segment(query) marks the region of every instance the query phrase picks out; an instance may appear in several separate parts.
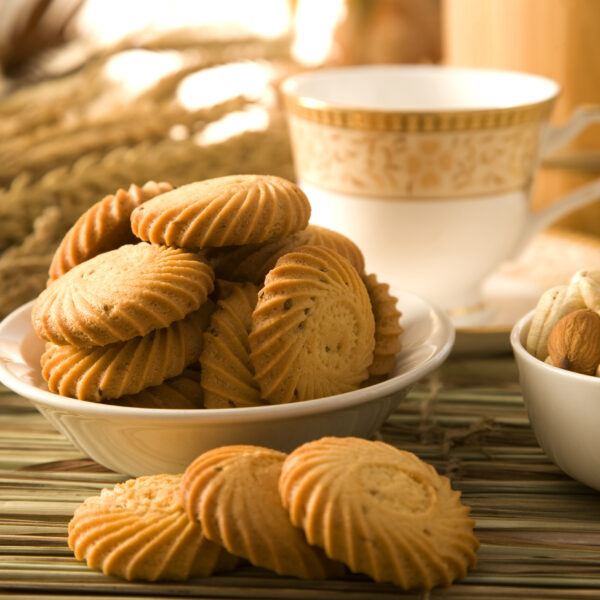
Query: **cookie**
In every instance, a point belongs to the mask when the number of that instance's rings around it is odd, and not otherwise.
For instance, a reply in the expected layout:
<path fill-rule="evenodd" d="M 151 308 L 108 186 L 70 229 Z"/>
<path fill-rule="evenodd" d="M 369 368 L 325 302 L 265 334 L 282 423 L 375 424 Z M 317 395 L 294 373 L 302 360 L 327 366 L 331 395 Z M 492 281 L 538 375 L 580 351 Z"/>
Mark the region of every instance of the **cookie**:
<path fill-rule="evenodd" d="M 343 562 L 354 572 L 365 574 L 380 582 L 391 582 L 405 589 L 446 586 L 465 577 L 467 571 L 475 565 L 479 543 L 473 532 L 474 522 L 469 516 L 470 509 L 461 502 L 460 493 L 452 489 L 449 480 L 413 454 L 381 442 L 349 437 L 345 438 L 326 437 L 300 446 L 289 455 L 282 466 L 279 488 L 281 498 L 293 524 L 303 529 L 309 543 L 322 547 L 330 558 Z"/>
<path fill-rule="evenodd" d="M 375 378 L 384 378 L 390 374 L 396 365 L 396 354 L 402 349 L 401 336 L 403 329 L 400 324 L 401 313 L 397 307 L 397 298 L 391 295 L 388 284 L 379 282 L 375 274 L 370 274 L 363 277 L 370 299 L 375 320 L 375 344 L 373 361 L 369 367 L 369 375 Z"/>
<path fill-rule="evenodd" d="M 219 546 L 206 538 L 199 523 L 188 518 L 183 508 L 179 493 L 180 475 L 169 475 L 163 474 L 141 477 L 117 484 L 111 489 L 103 489 L 100 495 L 88 498 L 76 509 L 68 527 L 68 543 L 78 560 L 85 561 L 90 568 L 100 569 L 107 575 L 114 575 L 130 580 L 185 580 L 193 576 L 204 577 L 218 571 L 231 570 L 239 561 Z"/>
<path fill-rule="evenodd" d="M 349 261 L 330 249 L 322 246 L 302 246 L 281 257 L 265 279 L 265 283 L 259 294 L 249 341 L 251 350 L 250 357 L 262 398 L 273 404 L 313 399 L 354 390 L 367 378 L 369 366 L 373 359 L 375 322 L 367 290 L 359 274 Z"/>
<path fill-rule="evenodd" d="M 274 238 L 283 237 L 307 226 L 310 215 L 310 204 L 302 190 L 293 183 L 280 177 L 264 175 L 232 175 L 197 182 L 185 185 L 153 199 L 136 208 L 131 214 L 131 224 L 134 234 L 144 241 L 178 247 L 196 249 L 210 247 L 259 243 Z"/>
<path fill-rule="evenodd" d="M 235 281 L 249 281 L 261 286 L 267 273 L 274 267 L 278 259 L 283 255 L 302 245 L 321 245 L 335 250 L 350 261 L 361 275 L 365 272 L 365 262 L 361 250 L 349 238 L 333 230 L 310 224 L 306 228 L 288 236 L 260 244 L 253 244 L 236 247 L 214 248 L 206 250 L 205 257 L 214 270 L 217 277 Z"/>
<path fill-rule="evenodd" d="M 73 267 L 99 254 L 119 247 L 126 244 L 136 243 L 139 241 L 132 232 L 130 221 L 131 212 L 138 206 L 151 198 L 173 189 L 172 184 L 150 181 L 140 187 L 132 183 L 128 190 L 120 189 L 114 194 L 109 195 L 93 205 L 83 213 L 63 238 L 53 257 L 49 270 L 49 280 L 52 281 L 63 275 Z"/>
<path fill-rule="evenodd" d="M 32 321 L 34 330 L 41 339 L 58 344 L 71 344 L 77 346 L 100 346 L 144 335 L 155 329 L 165 327 L 196 310 L 202 305 L 213 288 L 214 275 L 212 270 L 196 253 L 144 243 L 137 243 L 103 253 L 75 267 L 54 282 L 39 295 L 32 308 Z"/>
<path fill-rule="evenodd" d="M 218 447 L 201 455 L 186 469 L 181 482 L 183 502 L 189 518 L 200 522 L 207 538 L 221 545 L 234 555 L 247 559 L 252 565 L 269 569 L 281 575 L 290 575 L 307 579 L 323 579 L 331 575 L 340 575 L 344 570 L 343 566 L 327 559 L 321 549 L 308 544 L 301 530 L 293 526 L 281 504 L 278 492 L 278 483 L 281 467 L 286 455 L 279 451 L 248 445 Z"/>
<path fill-rule="evenodd" d="M 166 409 L 195 409 L 204 408 L 202 387 L 200 382 L 201 376 L 200 369 L 191 367 L 185 369 L 181 374 L 169 379 L 158 385 L 146 388 L 135 394 L 129 394 L 108 402 L 116 405 L 139 408 Z"/>
<path fill-rule="evenodd" d="M 260 390 L 255 380 L 249 357 L 249 348 L 248 337 L 252 324 L 252 313 L 256 305 L 258 290 L 252 283 L 234 283 L 218 280 L 216 285 L 217 297 L 217 307 L 211 316 L 210 324 L 204 335 L 204 346 L 199 360 L 202 370 L 201 383 L 204 394 L 204 403 L 206 408 L 229 408 L 254 406 L 265 404 L 260 397 Z"/>
<path fill-rule="evenodd" d="M 81 348 L 70 345 L 47 344 L 46 349 L 41 358 L 42 374 L 51 392 L 77 399 L 96 402 L 118 398 L 127 394 L 135 394 L 148 387 L 159 385 L 165 380 L 181 374 L 185 367 L 198 360 L 202 349 L 203 333 L 208 324 L 212 303 L 207 301 L 203 307 L 169 326 L 132 339 L 103 346 Z"/>

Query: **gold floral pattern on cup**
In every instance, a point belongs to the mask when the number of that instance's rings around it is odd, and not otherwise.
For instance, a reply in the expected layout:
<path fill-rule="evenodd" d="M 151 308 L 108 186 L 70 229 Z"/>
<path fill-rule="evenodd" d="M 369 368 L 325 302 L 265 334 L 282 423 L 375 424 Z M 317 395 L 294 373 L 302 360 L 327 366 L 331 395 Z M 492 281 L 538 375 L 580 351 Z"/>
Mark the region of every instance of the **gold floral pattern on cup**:
<path fill-rule="evenodd" d="M 528 188 L 538 160 L 541 139 L 552 105 L 548 102 L 512 109 L 451 113 L 410 114 L 309 108 L 287 97 L 290 128 L 297 170 L 303 180 L 338 193 L 414 199 L 421 198 L 452 199 Z"/>

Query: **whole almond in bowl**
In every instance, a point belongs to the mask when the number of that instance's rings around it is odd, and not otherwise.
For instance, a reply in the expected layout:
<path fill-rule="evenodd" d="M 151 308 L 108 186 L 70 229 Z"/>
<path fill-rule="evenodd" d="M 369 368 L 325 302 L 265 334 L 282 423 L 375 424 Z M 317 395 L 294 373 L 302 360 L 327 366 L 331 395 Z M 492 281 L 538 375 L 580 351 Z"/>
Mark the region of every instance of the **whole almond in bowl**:
<path fill-rule="evenodd" d="M 552 329 L 548 338 L 548 354 L 553 364 L 558 367 L 586 375 L 594 375 L 600 363 L 600 315 L 593 310 L 588 308 L 573 311 L 562 317 Z"/>

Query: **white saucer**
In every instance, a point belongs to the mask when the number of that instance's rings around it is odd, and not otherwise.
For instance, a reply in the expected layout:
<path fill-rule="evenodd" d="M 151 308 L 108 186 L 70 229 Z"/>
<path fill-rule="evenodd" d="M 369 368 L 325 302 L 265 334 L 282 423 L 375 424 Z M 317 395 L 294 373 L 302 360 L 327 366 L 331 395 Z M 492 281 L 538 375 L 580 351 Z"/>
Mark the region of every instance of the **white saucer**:
<path fill-rule="evenodd" d="M 567 284 L 576 271 L 600 264 L 600 236 L 557 228 L 547 230 L 537 235 L 527 248 L 513 261 L 506 262 L 485 282 L 483 293 L 484 310 L 478 322 L 474 317 L 469 322 L 462 318 L 452 319 L 457 332 L 453 354 L 488 355 L 512 352 L 509 339 L 511 329 L 521 317 L 534 308 L 544 291 L 556 285 Z"/>
<path fill-rule="evenodd" d="M 483 291 L 483 307 L 477 318 L 466 324 L 463 318 L 458 317 L 453 319 L 456 330 L 456 339 L 452 355 L 489 355 L 507 353 L 511 353 L 510 338 L 510 332 L 515 323 L 525 314 L 534 308 L 544 290 L 540 285 L 521 279 L 514 278 L 497 272 L 486 281 Z"/>

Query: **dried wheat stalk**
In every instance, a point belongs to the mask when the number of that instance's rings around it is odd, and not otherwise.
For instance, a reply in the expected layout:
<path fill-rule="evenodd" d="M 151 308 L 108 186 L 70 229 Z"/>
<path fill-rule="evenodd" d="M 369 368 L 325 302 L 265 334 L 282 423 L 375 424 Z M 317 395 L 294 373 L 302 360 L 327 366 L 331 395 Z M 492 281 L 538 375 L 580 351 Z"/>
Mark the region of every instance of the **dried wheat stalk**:
<path fill-rule="evenodd" d="M 71 164 L 81 155 L 96 151 L 103 152 L 119 146 L 133 145 L 145 141 L 158 141 L 168 136 L 171 128 L 175 125 L 182 125 L 192 130 L 199 130 L 207 123 L 215 120 L 234 110 L 242 109 L 247 102 L 243 97 L 237 97 L 216 106 L 194 111 L 188 111 L 172 99 L 158 103 L 143 102 L 116 114 L 110 114 L 94 120 L 81 121 L 67 129 L 61 122 L 43 128 L 39 127 L 30 133 L 4 143 L 0 145 L 0 184 L 8 184 L 19 173 L 27 171 L 32 178 L 38 178 L 52 169 L 64 164 Z"/>
<path fill-rule="evenodd" d="M 246 59 L 289 60 L 289 40 L 261 41 L 255 39 L 205 40 L 202 33 L 192 31 L 144 39 L 139 36 L 120 41 L 111 48 L 100 51 L 71 75 L 24 88 L 0 100 L 0 187 L 0 241 L 0 317 L 37 294 L 46 284 L 48 267 L 56 247 L 68 229 L 87 208 L 106 195 L 133 183 L 142 184 L 149 179 L 167 181 L 178 186 L 191 181 L 235 173 L 271 173 L 294 178 L 286 125 L 278 108 L 272 110 L 271 121 L 266 131 L 244 133 L 218 144 L 198 146 L 192 138 L 208 124 L 247 106 L 248 100 L 241 96 L 213 106 L 188 111 L 177 100 L 177 88 L 186 76 L 212 66 Z M 178 50 L 182 66 L 155 82 L 132 102 L 121 97 L 117 86 L 105 77 L 105 65 L 114 55 L 130 48 L 143 48 L 154 51 Z M 190 135 L 184 140 L 171 139 L 170 134 L 175 125 Z"/>
<path fill-rule="evenodd" d="M 64 234 L 81 213 L 104 196 L 132 183 L 142 184 L 149 179 L 168 181 L 175 185 L 180 185 L 193 181 L 234 173 L 268 173 L 293 178 L 293 168 L 286 128 L 281 115 L 274 114 L 271 124 L 266 131 L 247 132 L 218 144 L 203 146 L 198 145 L 191 139 L 179 141 L 168 139 L 156 142 L 145 141 L 132 146 L 125 146 L 114 149 L 105 154 L 93 153 L 83 156 L 71 166 L 61 166 L 50 171 L 39 180 L 32 181 L 24 177 L 16 179 L 8 190 L 0 191 L 0 242 L 5 250 L 0 257 L 0 315 L 4 316 L 11 310 L 39 293 L 45 285 L 48 269 L 53 252 Z"/>

